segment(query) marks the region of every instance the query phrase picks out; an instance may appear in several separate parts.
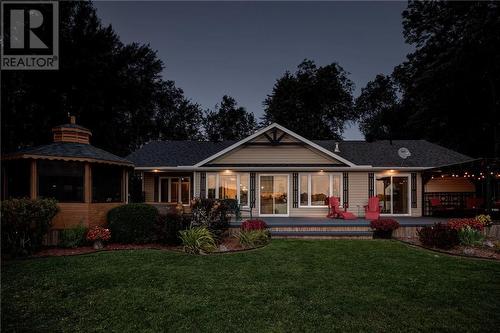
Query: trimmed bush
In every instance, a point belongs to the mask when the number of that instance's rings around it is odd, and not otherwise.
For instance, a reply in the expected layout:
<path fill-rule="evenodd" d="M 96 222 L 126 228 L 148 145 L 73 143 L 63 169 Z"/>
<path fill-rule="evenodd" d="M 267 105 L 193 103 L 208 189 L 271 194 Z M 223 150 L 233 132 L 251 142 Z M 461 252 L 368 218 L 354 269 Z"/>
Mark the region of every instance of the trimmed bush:
<path fill-rule="evenodd" d="M 13 256 L 27 255 L 39 249 L 42 245 L 43 237 L 51 227 L 52 220 L 58 212 L 57 201 L 49 198 L 32 200 L 27 198 L 21 199 L 13 199 L 2 201 L 1 206 L 2 247 L 3 253 L 8 253 Z"/>
<path fill-rule="evenodd" d="M 398 222 L 396 220 L 392 219 L 378 219 L 370 222 L 370 226 L 374 231 L 374 236 L 378 238 L 381 238 L 390 239 L 392 236 L 393 231 L 399 228 L 400 226 Z"/>
<path fill-rule="evenodd" d="M 240 231 L 239 236 L 239 240 L 240 244 L 247 248 L 253 248 L 265 245 L 269 243 L 271 237 L 269 231 L 264 229 L 255 229 L 253 230 L 244 230 Z"/>
<path fill-rule="evenodd" d="M 216 250 L 217 248 L 215 240 L 211 232 L 205 227 L 197 227 L 186 230 L 180 232 L 180 236 L 185 252 L 193 254 L 204 254 L 212 252 Z"/>
<path fill-rule="evenodd" d="M 181 240 L 179 237 L 179 232 L 188 228 L 190 223 L 189 219 L 179 214 L 175 213 L 169 213 L 165 215 L 159 215 L 155 228 L 156 240 L 161 243 L 173 245 L 177 245 L 181 244 Z"/>
<path fill-rule="evenodd" d="M 59 236 L 59 246 L 65 248 L 75 248 L 80 246 L 85 243 L 85 238 L 87 233 L 87 229 L 81 222 L 80 224 L 71 228 L 61 230 Z"/>
<path fill-rule="evenodd" d="M 440 248 L 447 249 L 451 248 L 459 243 L 457 230 L 453 229 L 446 225 L 439 223 L 437 223 L 432 226 L 426 226 L 422 228 L 417 231 L 418 236 L 421 243 L 427 246 Z"/>
<path fill-rule="evenodd" d="M 158 219 L 159 214 L 157 209 L 151 205 L 143 204 L 127 204 L 115 208 L 109 211 L 107 217 L 109 228 L 111 230 L 112 240 L 119 243 L 146 243 L 154 241 L 155 235 L 155 225 Z"/>
<path fill-rule="evenodd" d="M 240 229 L 245 231 L 256 230 L 264 230 L 268 228 L 267 224 L 262 220 L 258 219 L 255 219 L 251 220 L 247 220 L 242 223 L 240 227 Z"/>

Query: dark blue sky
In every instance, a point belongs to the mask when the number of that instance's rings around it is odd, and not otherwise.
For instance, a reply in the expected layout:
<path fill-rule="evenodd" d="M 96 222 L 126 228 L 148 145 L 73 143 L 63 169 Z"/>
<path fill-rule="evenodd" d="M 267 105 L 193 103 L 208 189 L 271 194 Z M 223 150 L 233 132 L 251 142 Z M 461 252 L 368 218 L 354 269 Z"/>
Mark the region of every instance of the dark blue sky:
<path fill-rule="evenodd" d="M 348 72 L 356 86 L 355 97 L 359 94 L 360 89 L 378 73 L 391 73 L 394 66 L 402 62 L 412 48 L 405 44 L 402 35 L 401 12 L 406 8 L 406 2 L 275 2 L 271 3 L 255 2 L 95 2 L 99 16 L 105 24 L 111 24 L 124 42 L 134 42 L 149 43 L 166 65 L 165 78 L 173 80 L 185 91 L 186 96 L 206 108 L 212 108 L 226 94 L 233 96 L 238 102 L 259 117 L 263 114 L 262 102 L 271 91 L 275 82 L 286 70 L 295 71 L 297 65 L 306 57 L 321 65 L 337 62 Z M 363 139 L 355 124 L 346 128 L 344 139 Z"/>

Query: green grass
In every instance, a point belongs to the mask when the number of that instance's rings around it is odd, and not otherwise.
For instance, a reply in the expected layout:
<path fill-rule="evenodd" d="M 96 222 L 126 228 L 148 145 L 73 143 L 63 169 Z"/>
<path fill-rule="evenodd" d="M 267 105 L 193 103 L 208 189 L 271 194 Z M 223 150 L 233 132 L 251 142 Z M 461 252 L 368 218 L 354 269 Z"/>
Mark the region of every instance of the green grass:
<path fill-rule="evenodd" d="M 496 331 L 500 325 L 500 263 L 450 257 L 410 247 L 394 241 L 297 241 L 275 240 L 269 246 L 253 251 L 223 255 L 197 256 L 154 250 L 104 252 L 81 256 L 23 260 L 4 264 L 2 268 L 2 331 L 73 332 L 107 331 L 128 332 L 190 331 L 195 332 L 321 332 L 343 331 L 388 332 L 393 331 L 416 332 L 453 332 Z"/>

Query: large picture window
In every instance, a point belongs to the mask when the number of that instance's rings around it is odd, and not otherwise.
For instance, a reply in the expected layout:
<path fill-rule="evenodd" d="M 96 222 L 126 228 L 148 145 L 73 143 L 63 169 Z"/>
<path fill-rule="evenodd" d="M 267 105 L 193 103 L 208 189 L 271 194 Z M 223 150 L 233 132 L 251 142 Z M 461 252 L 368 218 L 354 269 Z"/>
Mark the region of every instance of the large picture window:
<path fill-rule="evenodd" d="M 38 195 L 41 197 L 50 197 L 54 198 L 60 202 L 84 202 L 84 167 L 83 163 L 77 162 L 49 161 L 37 161 L 38 177 Z"/>
<path fill-rule="evenodd" d="M 98 203 L 113 202 L 122 202 L 122 192 L 123 176 L 121 167 L 102 165 L 94 165 L 92 168 L 92 202 Z"/>
<path fill-rule="evenodd" d="M 242 206 L 249 206 L 249 173 L 232 173 L 226 174 L 208 173 L 206 179 L 206 189 L 207 187 L 206 196 L 207 198 L 230 199 L 236 199 Z"/>
<path fill-rule="evenodd" d="M 300 207 L 323 207 L 327 206 L 326 199 L 331 196 L 341 197 L 341 174 L 315 173 L 313 174 L 300 174 L 299 190 L 300 196 Z"/>

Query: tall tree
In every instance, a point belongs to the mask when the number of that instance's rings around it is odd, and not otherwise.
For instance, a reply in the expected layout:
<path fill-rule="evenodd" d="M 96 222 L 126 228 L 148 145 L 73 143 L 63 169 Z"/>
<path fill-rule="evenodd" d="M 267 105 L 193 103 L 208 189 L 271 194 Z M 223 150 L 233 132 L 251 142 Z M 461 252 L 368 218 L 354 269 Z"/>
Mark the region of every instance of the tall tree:
<path fill-rule="evenodd" d="M 400 107 L 408 117 L 400 119 L 406 123 L 406 137 L 411 138 L 423 138 L 476 157 L 499 156 L 500 148 L 500 2 L 431 2 L 411 1 L 403 14 L 403 25 L 406 42 L 415 46 L 415 51 L 407 56 L 407 61 L 396 67 L 392 75 L 394 80 L 402 88 L 402 97 Z"/>
<path fill-rule="evenodd" d="M 146 141 L 177 132 L 169 130 L 172 124 L 186 128 L 199 126 L 197 117 L 180 124 L 173 122 L 164 125 L 161 120 L 175 118 L 175 114 L 182 114 L 187 109 L 192 110 L 198 107 L 184 98 L 182 91 L 177 89 L 173 82 L 162 80 L 163 63 L 158 58 L 156 52 L 146 45 L 134 44 L 123 45 L 111 26 L 104 27 L 96 15 L 96 11 L 90 2 L 61 2 L 59 6 L 60 10 L 60 69 L 56 71 L 2 71 L 2 150 L 7 151 L 23 146 L 50 143 L 50 128 L 67 120 L 68 113 L 77 116 L 78 123 L 91 129 L 93 133 L 92 140 L 93 144 L 121 155 L 125 155 Z M 174 134 L 183 138 L 192 137 L 192 133 Z M 158 122 L 163 126 L 158 130 Z"/>
<path fill-rule="evenodd" d="M 265 108 L 265 113 L 263 117 L 263 124 L 276 122 L 303 136 L 314 139 L 340 139 L 346 122 L 355 118 L 355 112 L 353 108 L 353 100 L 352 96 L 353 84 L 342 67 L 335 63 L 321 67 L 317 67 L 314 62 L 306 59 L 299 65 L 295 75 L 287 71 L 275 84 L 272 92 L 264 102 Z"/>
<path fill-rule="evenodd" d="M 391 77 L 380 74 L 373 80 L 369 82 L 361 91 L 361 94 L 355 99 L 355 109 L 360 118 L 359 121 L 359 126 L 367 141 L 372 141 L 378 139 L 400 139 L 406 137 L 407 129 L 406 123 L 408 122 L 407 116 L 401 107 L 397 87 Z"/>
<path fill-rule="evenodd" d="M 236 100 L 230 96 L 224 95 L 220 104 L 215 107 L 215 110 L 208 110 L 205 115 L 204 126 L 206 138 L 211 141 L 234 140 L 239 140 L 245 138 L 254 132 L 257 126 L 253 113 L 247 112 L 245 108 L 237 105 Z"/>

